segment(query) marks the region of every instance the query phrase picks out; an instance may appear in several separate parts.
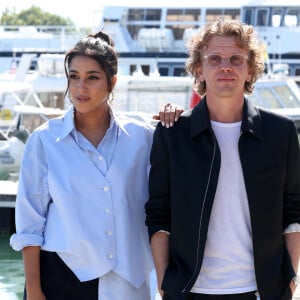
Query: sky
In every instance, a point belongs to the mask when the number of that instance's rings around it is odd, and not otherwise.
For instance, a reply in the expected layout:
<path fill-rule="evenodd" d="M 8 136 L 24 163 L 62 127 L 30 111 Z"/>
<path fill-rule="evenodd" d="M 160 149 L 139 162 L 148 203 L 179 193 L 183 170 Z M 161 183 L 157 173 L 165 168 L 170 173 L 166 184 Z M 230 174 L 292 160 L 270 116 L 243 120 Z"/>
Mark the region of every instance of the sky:
<path fill-rule="evenodd" d="M 103 6 L 108 5 L 117 5 L 124 6 L 124 3 L 128 4 L 154 6 L 162 7 L 162 5 L 166 6 L 170 4 L 174 6 L 179 5 L 180 1 L 168 0 L 97 0 L 71 1 L 63 0 L 0 0 L 0 15 L 4 10 L 6 8 L 15 8 L 18 13 L 23 9 L 27 9 L 33 5 L 40 7 L 42 10 L 65 17 L 69 17 L 78 27 L 86 27 L 97 28 L 103 10 Z M 215 2 L 219 5 L 221 1 L 217 0 L 210 0 L 207 2 L 211 3 Z M 185 0 L 185 3 L 190 2 L 195 6 L 195 0 Z M 238 3 L 246 0 L 231 0 L 230 3 L 234 2 Z"/>
<path fill-rule="evenodd" d="M 0 0 L 0 13 L 6 8 L 10 9 L 15 8 L 17 12 L 20 12 L 21 10 L 30 8 L 33 5 L 40 7 L 42 10 L 65 17 L 69 17 L 75 24 L 79 26 L 92 27 L 96 26 L 96 16 L 100 14 L 102 5 L 100 5 L 106 1 L 89 0 L 79 1 L 74 1 L 70 2 L 65 0 L 6 0 Z"/>
<path fill-rule="evenodd" d="M 17 12 L 21 11 L 22 9 L 26 9 L 34 5 L 40 7 L 42 10 L 59 15 L 63 17 L 69 17 L 76 25 L 86 27 L 96 27 L 99 23 L 99 19 L 104 6 L 108 4 L 111 5 L 118 5 L 123 6 L 125 1 L 125 3 L 136 4 L 141 2 L 144 3 L 151 2 L 151 4 L 156 3 L 157 5 L 161 5 L 161 0 L 150 0 L 152 1 L 145 0 L 95 0 L 73 1 L 71 2 L 64 0 L 0 0 L 0 15 L 4 10 L 6 8 L 15 8 Z"/>

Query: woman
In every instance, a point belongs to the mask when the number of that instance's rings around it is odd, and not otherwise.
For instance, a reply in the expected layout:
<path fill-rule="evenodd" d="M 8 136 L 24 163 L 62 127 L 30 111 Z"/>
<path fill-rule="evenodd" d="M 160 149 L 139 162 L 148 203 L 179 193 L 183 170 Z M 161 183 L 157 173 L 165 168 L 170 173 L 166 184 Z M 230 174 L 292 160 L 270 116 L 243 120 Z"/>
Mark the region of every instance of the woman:
<path fill-rule="evenodd" d="M 153 268 L 144 221 L 145 217 L 143 208 L 148 196 L 148 184 L 149 154 L 152 141 L 153 128 L 135 121 L 118 117 L 112 108 L 113 90 L 117 80 L 117 57 L 111 38 L 102 31 L 94 35 L 90 35 L 80 41 L 65 56 L 65 69 L 68 80 L 67 92 L 72 103 L 69 109 L 63 117 L 50 120 L 32 133 L 26 145 L 21 170 L 16 205 L 16 224 L 17 232 L 11 238 L 11 246 L 16 250 L 22 250 L 24 263 L 26 287 L 25 299 L 69 300 L 118 299 L 145 300 L 150 299 L 150 275 Z M 178 109 L 174 117 L 181 113 Z"/>

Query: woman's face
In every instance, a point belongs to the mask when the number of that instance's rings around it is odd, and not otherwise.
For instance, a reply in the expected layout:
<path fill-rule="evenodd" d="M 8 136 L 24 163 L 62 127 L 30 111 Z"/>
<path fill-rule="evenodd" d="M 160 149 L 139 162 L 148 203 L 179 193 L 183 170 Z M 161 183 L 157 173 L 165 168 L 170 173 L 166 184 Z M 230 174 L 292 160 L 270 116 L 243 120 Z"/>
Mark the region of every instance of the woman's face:
<path fill-rule="evenodd" d="M 109 95 L 109 87 L 106 75 L 104 71 L 97 61 L 92 58 L 85 56 L 76 56 L 71 60 L 69 67 L 69 86 L 70 98 L 77 112 L 84 113 L 93 112 L 97 110 L 106 108 L 107 104 L 107 100 Z M 114 87 L 116 80 L 116 75 L 112 79 L 112 87 Z"/>

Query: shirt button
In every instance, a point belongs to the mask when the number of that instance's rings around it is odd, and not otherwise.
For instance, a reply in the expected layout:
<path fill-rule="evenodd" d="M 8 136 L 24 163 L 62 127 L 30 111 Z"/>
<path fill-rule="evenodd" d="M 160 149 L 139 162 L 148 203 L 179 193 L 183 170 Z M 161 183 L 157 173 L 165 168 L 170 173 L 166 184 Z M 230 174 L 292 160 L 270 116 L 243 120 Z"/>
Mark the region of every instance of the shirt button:
<path fill-rule="evenodd" d="M 113 258 L 113 254 L 111 253 L 108 255 L 109 259 L 112 259 Z"/>
<path fill-rule="evenodd" d="M 110 213 L 110 209 L 109 208 L 105 208 L 107 209 L 104 209 L 105 213 L 109 214 Z"/>
<path fill-rule="evenodd" d="M 100 156 L 97 158 L 101 161 L 103 158 L 104 157 Z"/>
<path fill-rule="evenodd" d="M 108 186 L 104 186 L 103 190 L 106 192 L 109 191 L 109 187 Z"/>
<path fill-rule="evenodd" d="M 111 236 L 112 235 L 112 231 L 110 230 L 109 230 L 106 232 L 108 236 Z"/>

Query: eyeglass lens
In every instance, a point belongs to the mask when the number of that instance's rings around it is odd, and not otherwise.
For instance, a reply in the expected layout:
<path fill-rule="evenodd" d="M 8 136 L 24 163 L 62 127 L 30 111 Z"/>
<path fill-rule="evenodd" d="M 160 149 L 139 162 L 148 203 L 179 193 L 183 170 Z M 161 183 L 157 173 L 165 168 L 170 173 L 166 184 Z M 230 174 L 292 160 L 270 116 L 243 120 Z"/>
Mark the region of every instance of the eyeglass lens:
<path fill-rule="evenodd" d="M 230 65 L 234 67 L 241 67 L 243 66 L 245 61 L 245 57 L 240 55 L 233 55 L 230 57 L 224 58 L 219 55 L 208 55 L 207 58 L 208 64 L 212 67 L 216 67 L 220 65 L 224 60 L 228 62 L 229 60 Z"/>

